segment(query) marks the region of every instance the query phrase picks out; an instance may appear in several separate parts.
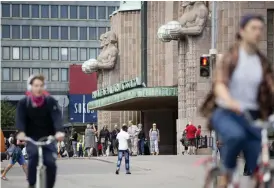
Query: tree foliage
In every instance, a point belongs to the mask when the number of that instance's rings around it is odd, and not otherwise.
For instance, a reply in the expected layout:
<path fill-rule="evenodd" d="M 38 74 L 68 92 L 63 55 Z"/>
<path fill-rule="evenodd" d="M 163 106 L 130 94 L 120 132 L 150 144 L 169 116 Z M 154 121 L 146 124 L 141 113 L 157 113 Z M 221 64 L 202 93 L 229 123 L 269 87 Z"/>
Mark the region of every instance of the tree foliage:
<path fill-rule="evenodd" d="M 15 106 L 12 104 L 6 99 L 2 100 L 1 101 L 1 125 L 2 129 L 14 127 L 15 125 L 15 118 L 16 110 L 16 106 Z"/>

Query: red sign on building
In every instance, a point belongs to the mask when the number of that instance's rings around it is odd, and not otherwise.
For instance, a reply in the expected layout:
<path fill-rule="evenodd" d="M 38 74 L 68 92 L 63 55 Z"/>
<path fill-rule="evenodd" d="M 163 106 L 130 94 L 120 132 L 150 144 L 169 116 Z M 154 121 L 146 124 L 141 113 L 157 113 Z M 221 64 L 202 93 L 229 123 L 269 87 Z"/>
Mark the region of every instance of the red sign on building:
<path fill-rule="evenodd" d="M 69 72 L 69 76 L 70 80 L 69 85 L 69 94 L 90 94 L 90 96 L 92 92 L 97 90 L 97 76 L 96 72 L 91 74 L 85 74 L 82 70 L 82 69 L 81 65 L 70 65 Z"/>

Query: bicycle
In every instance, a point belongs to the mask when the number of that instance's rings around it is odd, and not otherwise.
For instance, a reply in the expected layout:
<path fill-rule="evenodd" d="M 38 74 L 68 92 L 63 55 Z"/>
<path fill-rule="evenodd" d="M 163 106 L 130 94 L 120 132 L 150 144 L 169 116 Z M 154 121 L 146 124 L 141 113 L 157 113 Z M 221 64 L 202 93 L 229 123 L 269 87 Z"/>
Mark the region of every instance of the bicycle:
<path fill-rule="evenodd" d="M 259 120 L 253 121 L 250 114 L 248 112 L 244 112 L 245 117 L 252 125 L 262 127 L 261 134 L 262 138 L 261 142 L 262 146 L 261 155 L 258 161 L 257 167 L 253 173 L 251 179 L 255 180 L 255 188 L 274 188 L 274 168 L 270 168 L 270 158 L 268 146 L 268 129 L 274 122 L 274 114 L 270 115 L 267 121 L 264 122 Z M 203 159 L 199 160 L 195 165 L 201 165 L 205 166 L 207 171 L 204 186 L 202 187 L 207 188 L 214 187 L 214 188 L 218 187 L 218 177 L 221 177 L 222 173 L 221 169 L 220 164 L 216 163 L 217 156 L 213 156 Z M 236 188 L 240 188 L 240 172 L 236 169 L 232 176 L 232 180 L 227 187 Z M 210 165 L 208 164 L 212 164 L 210 168 L 206 168 Z"/>
<path fill-rule="evenodd" d="M 23 141 L 29 142 L 37 146 L 38 148 L 38 163 L 36 177 L 36 183 L 35 187 L 38 188 L 46 188 L 46 166 L 44 165 L 43 158 L 43 149 L 42 147 L 50 144 L 54 142 L 57 139 L 53 136 L 47 136 L 49 137 L 44 137 L 38 140 L 39 141 L 34 141 L 33 139 L 29 137 L 26 137 L 22 139 L 19 139 Z"/>

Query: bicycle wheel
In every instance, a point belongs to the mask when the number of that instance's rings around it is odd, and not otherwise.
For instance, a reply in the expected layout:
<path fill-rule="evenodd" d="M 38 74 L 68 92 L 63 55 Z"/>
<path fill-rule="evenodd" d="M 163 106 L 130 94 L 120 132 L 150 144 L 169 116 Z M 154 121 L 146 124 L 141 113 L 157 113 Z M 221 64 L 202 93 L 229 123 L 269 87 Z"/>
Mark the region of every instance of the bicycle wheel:
<path fill-rule="evenodd" d="M 221 175 L 221 171 L 219 167 L 214 167 L 216 168 L 213 168 L 208 172 L 206 177 L 204 187 L 202 188 L 217 188 L 218 184 L 217 185 L 218 177 L 219 176 Z"/>
<path fill-rule="evenodd" d="M 40 166 L 42 167 L 37 167 L 37 175 L 36 184 L 36 188 L 46 188 L 46 167 L 44 166 Z"/>

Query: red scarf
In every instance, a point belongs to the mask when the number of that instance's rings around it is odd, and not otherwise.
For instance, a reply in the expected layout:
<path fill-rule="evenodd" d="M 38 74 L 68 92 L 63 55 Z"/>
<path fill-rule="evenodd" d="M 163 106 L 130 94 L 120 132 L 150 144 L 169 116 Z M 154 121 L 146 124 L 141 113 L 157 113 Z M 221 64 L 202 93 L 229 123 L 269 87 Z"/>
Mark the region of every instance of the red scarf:
<path fill-rule="evenodd" d="M 43 106 L 43 105 L 45 101 L 45 97 L 49 95 L 50 94 L 46 91 L 44 91 L 42 96 L 37 97 L 33 95 L 32 94 L 32 93 L 28 91 L 27 93 L 26 91 L 26 96 L 30 97 L 32 103 L 35 107 L 39 107 Z"/>

